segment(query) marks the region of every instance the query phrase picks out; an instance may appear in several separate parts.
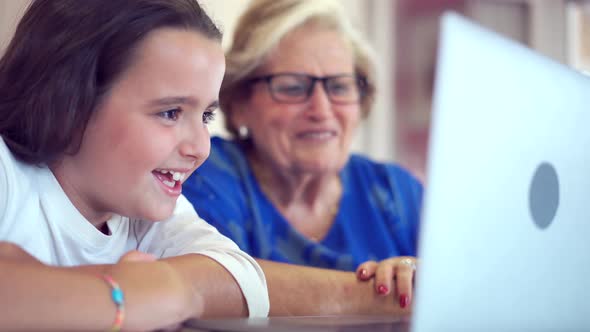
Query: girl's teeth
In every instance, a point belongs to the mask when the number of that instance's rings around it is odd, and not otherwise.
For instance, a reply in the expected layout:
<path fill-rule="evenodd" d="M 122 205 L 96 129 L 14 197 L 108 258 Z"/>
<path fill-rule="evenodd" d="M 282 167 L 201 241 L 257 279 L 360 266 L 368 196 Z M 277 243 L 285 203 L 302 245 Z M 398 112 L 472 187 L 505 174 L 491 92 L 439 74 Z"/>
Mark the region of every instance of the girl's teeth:
<path fill-rule="evenodd" d="M 157 171 L 162 174 L 166 174 L 170 173 L 172 175 L 172 179 L 175 181 L 165 181 L 167 185 L 179 181 L 184 181 L 186 174 L 184 173 L 171 171 L 169 170 L 168 170 L 161 169 Z"/>
<path fill-rule="evenodd" d="M 162 182 L 167 186 L 171 188 L 174 188 L 176 182 L 175 181 L 171 181 L 163 180 Z"/>

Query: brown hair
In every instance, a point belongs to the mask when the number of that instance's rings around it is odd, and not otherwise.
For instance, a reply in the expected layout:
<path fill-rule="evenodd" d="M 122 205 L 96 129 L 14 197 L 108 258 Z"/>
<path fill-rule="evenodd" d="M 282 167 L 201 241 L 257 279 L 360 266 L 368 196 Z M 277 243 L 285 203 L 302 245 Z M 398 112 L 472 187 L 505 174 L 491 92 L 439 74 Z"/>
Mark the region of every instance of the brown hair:
<path fill-rule="evenodd" d="M 16 32 L 0 62 L 0 135 L 15 156 L 25 162 L 35 164 L 48 164 L 58 159 L 65 153 L 74 154 L 78 151 L 85 128 L 92 114 L 115 82 L 131 61 L 139 42 L 155 29 L 167 27 L 194 30 L 211 39 L 221 41 L 221 32 L 195 0 L 117 0 L 113 1 L 95 0 L 34 0 L 17 26 Z"/>

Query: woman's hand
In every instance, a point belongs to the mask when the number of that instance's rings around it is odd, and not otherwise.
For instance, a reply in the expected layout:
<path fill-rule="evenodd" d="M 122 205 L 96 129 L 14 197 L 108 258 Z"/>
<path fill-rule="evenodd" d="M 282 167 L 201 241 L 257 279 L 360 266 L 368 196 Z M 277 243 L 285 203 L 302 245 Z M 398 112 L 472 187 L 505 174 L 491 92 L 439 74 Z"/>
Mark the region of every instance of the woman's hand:
<path fill-rule="evenodd" d="M 398 296 L 400 306 L 404 308 L 410 305 L 413 292 L 414 277 L 417 260 L 415 257 L 407 256 L 400 256 L 383 260 L 379 262 L 372 261 L 368 261 L 359 265 L 356 271 L 357 279 L 365 281 L 375 278 L 375 289 L 378 294 L 385 296 L 389 294 L 393 291 Z"/>

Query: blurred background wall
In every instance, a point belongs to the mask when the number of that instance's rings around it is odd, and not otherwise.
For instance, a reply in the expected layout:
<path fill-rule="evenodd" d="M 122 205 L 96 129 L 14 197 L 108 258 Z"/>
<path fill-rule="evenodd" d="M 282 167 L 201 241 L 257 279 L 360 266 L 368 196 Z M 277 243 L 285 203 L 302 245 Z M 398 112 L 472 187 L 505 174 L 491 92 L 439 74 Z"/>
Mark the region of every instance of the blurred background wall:
<path fill-rule="evenodd" d="M 434 77 L 439 16 L 443 11 L 451 9 L 459 12 L 558 61 L 580 70 L 590 71 L 590 4 L 586 1 L 562 0 L 339 0 L 347 10 L 352 20 L 374 46 L 378 57 L 378 96 L 374 112 L 360 127 L 352 149 L 379 160 L 396 161 L 407 167 L 420 177 L 424 178 L 430 116 L 430 106 Z M 224 31 L 224 47 L 228 46 L 236 19 L 248 4 L 249 0 L 200 0 Z M 0 0 L 0 52 L 7 44 L 13 33 L 15 25 L 30 0 Z M 213 134 L 225 135 L 220 115 L 210 128 Z"/>

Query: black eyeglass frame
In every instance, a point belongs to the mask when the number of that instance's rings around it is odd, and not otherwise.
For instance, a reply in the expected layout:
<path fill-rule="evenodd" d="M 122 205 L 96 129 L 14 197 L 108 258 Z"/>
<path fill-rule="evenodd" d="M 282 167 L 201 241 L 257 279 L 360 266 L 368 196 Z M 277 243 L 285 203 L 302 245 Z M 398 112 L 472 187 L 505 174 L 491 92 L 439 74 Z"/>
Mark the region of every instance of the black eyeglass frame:
<path fill-rule="evenodd" d="M 259 76 L 248 79 L 246 83 L 253 84 L 261 82 L 265 82 L 267 86 L 269 94 L 274 101 L 278 103 L 289 104 L 298 104 L 307 102 L 311 96 L 315 87 L 316 82 L 321 81 L 323 89 L 331 103 L 342 105 L 357 103 L 363 100 L 367 91 L 367 81 L 365 77 L 357 74 L 344 74 L 324 76 L 322 77 L 300 73 L 292 72 L 280 72 L 282 73 L 277 73 Z M 305 94 L 305 98 L 299 101 L 286 101 L 276 97 L 272 88 L 271 81 L 275 78 L 280 76 L 292 76 L 310 79 L 311 83 Z M 332 96 L 329 91 L 328 86 L 328 81 L 344 77 L 355 78 L 359 95 L 358 100 L 344 102 L 338 101 L 334 101 Z"/>

